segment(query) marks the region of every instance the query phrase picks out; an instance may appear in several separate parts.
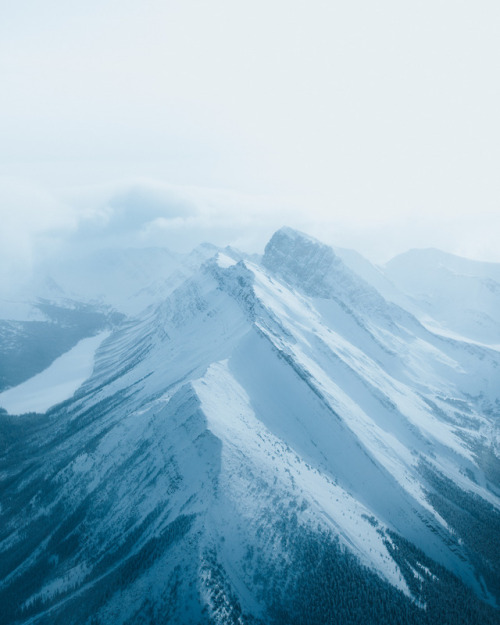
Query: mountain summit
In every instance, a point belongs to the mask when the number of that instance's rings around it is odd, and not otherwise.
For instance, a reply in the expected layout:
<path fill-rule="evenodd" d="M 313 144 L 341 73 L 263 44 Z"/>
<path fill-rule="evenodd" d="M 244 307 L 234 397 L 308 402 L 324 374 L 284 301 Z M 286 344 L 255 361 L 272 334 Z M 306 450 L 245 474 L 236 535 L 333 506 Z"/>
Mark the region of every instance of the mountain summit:
<path fill-rule="evenodd" d="M 272 235 L 260 264 L 228 250 L 214 250 L 167 297 L 118 325 L 97 351 L 93 373 L 72 398 L 41 415 L 0 415 L 3 451 L 0 461 L 1 514 L 0 537 L 0 622 L 26 624 L 283 624 L 368 623 L 373 624 L 496 623 L 500 598 L 500 493 L 498 482 L 499 351 L 432 333 L 406 310 L 389 301 L 351 269 L 327 246 L 287 227 Z"/>
<path fill-rule="evenodd" d="M 280 277 L 293 286 L 298 286 L 311 295 L 327 295 L 331 290 L 331 283 L 332 275 L 341 268 L 342 264 L 335 254 L 332 248 L 307 235 L 287 227 L 284 227 L 275 233 L 266 246 L 262 263 L 264 267 Z"/>

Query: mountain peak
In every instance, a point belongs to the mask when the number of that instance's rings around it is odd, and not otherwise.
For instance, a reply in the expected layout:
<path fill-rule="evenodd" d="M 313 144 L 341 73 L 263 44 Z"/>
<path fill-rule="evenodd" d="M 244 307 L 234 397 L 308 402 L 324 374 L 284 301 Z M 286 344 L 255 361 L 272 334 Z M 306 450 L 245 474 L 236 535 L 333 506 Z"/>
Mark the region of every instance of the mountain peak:
<path fill-rule="evenodd" d="M 286 237 L 293 240 L 302 240 L 309 241 L 315 243 L 319 245 L 325 245 L 317 239 L 303 232 L 287 226 L 284 226 L 277 230 L 274 234 L 270 241 L 272 241 L 274 237 L 278 236 L 282 237 Z"/>
<path fill-rule="evenodd" d="M 265 267 L 281 277 L 291 285 L 299 284 L 307 290 L 310 294 L 319 295 L 325 294 L 324 276 L 341 263 L 335 254 L 332 248 L 308 235 L 288 227 L 283 227 L 274 234 L 266 246 L 262 262 Z"/>
<path fill-rule="evenodd" d="M 277 250 L 281 250 L 289 255 L 295 255 L 299 254 L 303 260 L 311 254 L 315 256 L 319 253 L 329 257 L 333 260 L 336 256 L 332 248 L 319 240 L 301 231 L 285 226 L 276 231 L 271 238 L 265 248 L 264 258 L 272 256 Z"/>

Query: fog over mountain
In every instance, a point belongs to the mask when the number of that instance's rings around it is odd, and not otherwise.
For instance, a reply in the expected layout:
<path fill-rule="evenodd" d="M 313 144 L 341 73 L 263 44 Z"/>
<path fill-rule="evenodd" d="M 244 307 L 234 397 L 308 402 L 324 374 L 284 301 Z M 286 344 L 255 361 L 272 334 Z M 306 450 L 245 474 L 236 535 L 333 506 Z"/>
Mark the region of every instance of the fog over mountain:
<path fill-rule="evenodd" d="M 72 233 L 74 241 L 89 234 L 134 239 L 134 245 L 165 245 L 171 249 L 183 242 L 185 252 L 203 241 L 261 251 L 273 232 L 285 223 L 335 245 L 355 249 L 378 263 L 413 248 L 432 247 L 478 260 L 500 262 L 497 234 L 500 228 L 499 194 L 500 92 L 497 85 L 499 4 L 493 0 L 453 5 L 428 0 L 409 6 L 391 0 L 346 2 L 257 0 L 245 6 L 228 0 L 165 2 L 161 0 L 89 0 L 82 6 L 60 0 L 19 0 L 4 5 L 0 29 L 0 80 L 4 86 L 0 106 L 0 284 L 54 250 Z M 125 231 L 133 225 L 139 241 Z"/>

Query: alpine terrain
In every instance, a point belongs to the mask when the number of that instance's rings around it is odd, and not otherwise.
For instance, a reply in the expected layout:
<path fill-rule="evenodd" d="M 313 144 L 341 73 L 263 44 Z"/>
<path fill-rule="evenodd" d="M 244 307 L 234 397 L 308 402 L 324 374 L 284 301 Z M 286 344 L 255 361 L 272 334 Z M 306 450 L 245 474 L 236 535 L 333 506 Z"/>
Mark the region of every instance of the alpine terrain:
<path fill-rule="evenodd" d="M 274 234 L 261 258 L 204 244 L 186 256 L 155 248 L 129 253 L 108 251 L 57 271 L 50 268 L 13 301 L 2 303 L 0 327 L 0 592 L 0 623 L 7 625 L 178 625 L 500 624 L 500 271 L 497 265 L 486 265 L 429 250 L 399 256 L 384 267 L 376 267 L 355 253 L 333 249 L 304 234 L 285 227 Z"/>

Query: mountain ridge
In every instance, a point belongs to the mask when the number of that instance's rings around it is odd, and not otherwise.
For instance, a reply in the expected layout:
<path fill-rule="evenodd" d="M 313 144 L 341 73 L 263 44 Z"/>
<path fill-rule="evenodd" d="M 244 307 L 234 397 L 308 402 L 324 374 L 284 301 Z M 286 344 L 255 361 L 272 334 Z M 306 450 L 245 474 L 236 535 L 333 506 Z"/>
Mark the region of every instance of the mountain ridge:
<path fill-rule="evenodd" d="M 500 405 L 494 372 L 500 365 L 497 352 L 436 336 L 384 298 L 313 239 L 284 230 L 265 254 L 261 265 L 218 251 L 164 300 L 122 323 L 98 350 L 93 374 L 69 401 L 54 407 L 10 443 L 0 463 L 4 527 L 0 540 L 4 564 L 0 591 L 7 606 L 7 623 L 161 623 L 320 623 L 372 618 L 372 623 L 432 623 L 445 605 L 457 622 L 495 622 L 499 578 L 494 555 L 484 546 L 494 540 L 500 502 L 493 475 L 480 458 Z M 323 281 L 316 290 L 297 262 L 317 264 L 319 256 Z M 372 589 L 374 600 L 365 597 L 363 583 Z"/>

